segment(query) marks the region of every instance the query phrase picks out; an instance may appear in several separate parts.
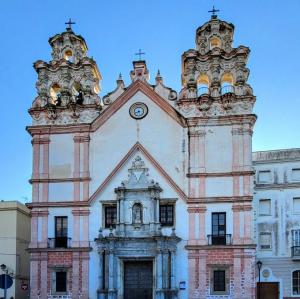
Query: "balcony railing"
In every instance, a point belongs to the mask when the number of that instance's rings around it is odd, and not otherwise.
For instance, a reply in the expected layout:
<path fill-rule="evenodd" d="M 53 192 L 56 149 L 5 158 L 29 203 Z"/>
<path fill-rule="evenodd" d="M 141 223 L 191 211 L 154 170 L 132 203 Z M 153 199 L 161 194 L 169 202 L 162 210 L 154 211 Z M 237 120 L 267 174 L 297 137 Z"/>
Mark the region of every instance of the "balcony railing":
<path fill-rule="evenodd" d="M 300 246 L 293 246 L 291 247 L 292 251 L 292 257 L 295 258 L 300 259 Z"/>
<path fill-rule="evenodd" d="M 47 299 L 72 299 L 72 295 L 69 291 L 69 294 L 59 295 L 55 295 L 49 294 L 47 295 Z"/>
<path fill-rule="evenodd" d="M 208 245 L 231 245 L 232 243 L 232 239 L 231 234 L 227 234 L 225 235 L 208 235 Z"/>
<path fill-rule="evenodd" d="M 199 87 L 197 93 L 198 91 L 198 97 L 200 97 L 204 95 L 209 95 L 209 88 L 207 87 Z"/>
<path fill-rule="evenodd" d="M 233 85 L 226 85 L 222 87 L 221 90 L 221 94 L 222 96 L 226 94 L 233 94 L 235 93 L 235 89 Z"/>
<path fill-rule="evenodd" d="M 71 246 L 71 240 L 73 239 L 66 237 L 58 237 L 54 238 L 48 238 L 48 248 L 70 248 Z"/>

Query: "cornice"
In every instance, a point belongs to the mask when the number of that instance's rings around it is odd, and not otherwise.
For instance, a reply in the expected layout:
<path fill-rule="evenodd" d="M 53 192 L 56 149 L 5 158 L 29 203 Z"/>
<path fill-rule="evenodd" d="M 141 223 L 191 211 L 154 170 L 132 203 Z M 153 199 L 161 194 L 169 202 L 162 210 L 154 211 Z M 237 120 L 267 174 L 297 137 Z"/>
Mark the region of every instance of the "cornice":
<path fill-rule="evenodd" d="M 79 177 L 77 178 L 40 178 L 30 179 L 29 182 L 30 184 L 37 183 L 56 183 L 73 182 L 78 182 L 91 181 L 91 177 Z"/>
<path fill-rule="evenodd" d="M 237 203 L 237 202 L 241 203 L 248 202 L 252 202 L 253 198 L 253 196 L 220 196 L 218 197 L 201 197 L 193 198 L 189 197 L 187 201 L 188 204 L 198 204 L 217 203 Z"/>
<path fill-rule="evenodd" d="M 272 184 L 255 184 L 254 187 L 255 190 L 261 190 L 278 189 L 289 189 L 300 188 L 300 182 L 296 182 L 294 183 L 290 183 Z"/>
<path fill-rule="evenodd" d="M 88 201 L 61 201 L 59 202 L 36 202 L 28 203 L 26 204 L 27 208 L 31 209 L 40 208 L 60 207 L 89 207 L 90 205 Z"/>
<path fill-rule="evenodd" d="M 231 172 L 227 172 L 211 173 L 202 172 L 204 173 L 188 173 L 186 176 L 189 178 L 208 177 L 224 177 L 241 176 L 251 176 L 255 174 L 255 171 L 235 171 Z"/>

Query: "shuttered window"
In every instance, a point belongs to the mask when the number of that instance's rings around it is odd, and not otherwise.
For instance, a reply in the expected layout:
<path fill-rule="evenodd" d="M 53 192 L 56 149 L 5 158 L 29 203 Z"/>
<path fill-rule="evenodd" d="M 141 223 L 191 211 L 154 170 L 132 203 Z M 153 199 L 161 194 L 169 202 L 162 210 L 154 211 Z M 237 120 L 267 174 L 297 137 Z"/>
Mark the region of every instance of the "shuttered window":
<path fill-rule="evenodd" d="M 259 215 L 263 216 L 266 215 L 271 215 L 271 200 L 269 199 L 263 199 L 259 200 Z"/>

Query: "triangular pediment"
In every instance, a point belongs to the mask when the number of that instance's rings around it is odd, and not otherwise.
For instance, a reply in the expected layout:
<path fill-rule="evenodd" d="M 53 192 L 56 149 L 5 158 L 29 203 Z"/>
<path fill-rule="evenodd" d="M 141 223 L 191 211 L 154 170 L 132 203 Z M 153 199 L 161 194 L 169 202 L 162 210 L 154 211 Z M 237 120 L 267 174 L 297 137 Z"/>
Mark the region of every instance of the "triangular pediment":
<path fill-rule="evenodd" d="M 140 153 L 144 156 L 149 160 L 151 164 L 161 176 L 165 179 L 167 183 L 178 195 L 182 199 L 186 201 L 187 197 L 183 190 L 179 187 L 163 168 L 151 155 L 138 141 L 129 151 L 123 158 L 115 167 L 112 171 L 105 179 L 91 196 L 89 200 L 90 203 L 96 199 L 100 195 L 123 167 L 132 157 L 138 153 Z M 139 177 L 137 177 L 137 173 L 133 173 L 137 182 L 141 179 L 140 183 L 147 179 L 142 175 L 145 175 L 144 171 L 141 172 Z M 134 177 L 129 178 L 129 184 L 134 184 Z M 135 172 L 139 172 L 136 169 Z M 131 172 L 129 168 L 129 173 Z"/>
<path fill-rule="evenodd" d="M 186 126 L 185 118 L 165 100 L 160 96 L 147 84 L 140 80 L 137 80 L 130 85 L 124 93 L 123 93 L 92 123 L 92 131 L 96 130 L 100 127 L 109 119 L 126 103 L 138 92 L 142 92 L 144 94 L 174 120 L 183 127 L 187 127 Z"/>

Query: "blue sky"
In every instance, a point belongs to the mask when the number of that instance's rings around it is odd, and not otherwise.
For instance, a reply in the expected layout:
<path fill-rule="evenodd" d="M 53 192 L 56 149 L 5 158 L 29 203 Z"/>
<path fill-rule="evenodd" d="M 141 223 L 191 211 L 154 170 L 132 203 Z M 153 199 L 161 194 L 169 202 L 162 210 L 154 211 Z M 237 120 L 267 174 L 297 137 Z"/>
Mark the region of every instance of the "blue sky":
<path fill-rule="evenodd" d="M 219 18 L 235 24 L 235 46 L 242 44 L 250 47 L 251 53 L 249 61 L 250 75 L 249 81 L 257 98 L 255 112 L 258 116 L 253 137 L 253 150 L 261 150 L 300 147 L 299 91 L 300 87 L 300 33 L 300 0 L 253 0 L 249 1 L 233 0 L 122 0 L 103 1 L 99 0 L 0 0 L 0 11 L 1 44 L 0 51 L 1 112 L 2 144 L 1 148 L 0 199 L 20 200 L 31 199 L 31 187 L 28 182 L 31 174 L 32 152 L 29 134 L 24 129 L 31 121 L 27 111 L 36 94 L 35 88 L 36 74 L 31 64 L 38 59 L 49 60 L 51 51 L 47 38 L 65 30 L 65 23 L 70 17 L 76 21 L 73 30 L 85 38 L 89 48 L 89 53 L 97 62 L 103 77 L 101 97 L 114 88 L 117 76 L 121 72 L 126 83 L 130 83 L 129 73 L 135 53 L 140 48 L 146 52 L 146 61 L 151 74 L 152 83 L 159 68 L 166 84 L 180 91 L 181 54 L 187 49 L 194 48 L 195 29 L 210 18 L 209 11 L 213 4 L 220 10 Z"/>

